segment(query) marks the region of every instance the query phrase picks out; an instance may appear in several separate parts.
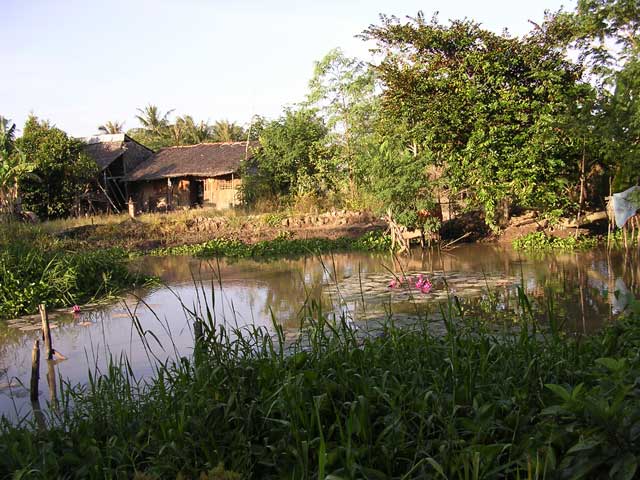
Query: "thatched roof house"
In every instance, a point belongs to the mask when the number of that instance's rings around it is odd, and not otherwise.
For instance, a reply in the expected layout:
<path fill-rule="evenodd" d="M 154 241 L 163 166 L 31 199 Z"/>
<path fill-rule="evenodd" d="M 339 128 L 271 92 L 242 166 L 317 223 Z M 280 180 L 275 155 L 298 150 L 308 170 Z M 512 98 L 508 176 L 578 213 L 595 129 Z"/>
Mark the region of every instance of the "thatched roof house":
<path fill-rule="evenodd" d="M 139 209 L 146 211 L 204 206 L 211 206 L 222 209 L 231 207 L 239 203 L 238 192 L 241 184 L 240 169 L 242 162 L 251 158 L 257 142 L 232 142 L 230 143 L 205 143 L 196 145 L 171 147 L 163 149 L 141 164 L 127 176 L 131 191 L 135 193 L 135 200 Z"/>
<path fill-rule="evenodd" d="M 129 195 L 125 180 L 126 176 L 143 162 L 152 156 L 154 152 L 125 134 L 108 134 L 88 137 L 84 138 L 84 150 L 96 163 L 99 169 L 98 186 L 99 192 L 92 201 L 102 201 L 105 205 L 98 208 L 105 209 L 113 208 L 120 210 L 128 200 Z"/>

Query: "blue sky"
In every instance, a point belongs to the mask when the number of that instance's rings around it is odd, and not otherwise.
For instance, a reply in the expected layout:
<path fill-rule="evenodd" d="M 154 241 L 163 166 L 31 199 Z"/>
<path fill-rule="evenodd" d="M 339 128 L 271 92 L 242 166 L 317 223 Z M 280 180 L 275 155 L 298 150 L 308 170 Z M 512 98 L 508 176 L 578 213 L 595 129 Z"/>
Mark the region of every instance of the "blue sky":
<path fill-rule="evenodd" d="M 354 36 L 376 21 L 380 13 L 402 17 L 422 10 L 428 17 L 438 10 L 440 21 L 468 17 L 499 33 L 506 27 L 512 35 L 521 35 L 531 28 L 527 20 L 542 21 L 545 9 L 573 10 L 576 0 L 537 0 L 525 2 L 514 0 L 434 0 L 428 1 L 406 0 L 385 1 L 375 0 L 280 1 L 156 0 L 111 0 L 107 2 L 88 0 L 0 0 L 2 14 L 0 18 L 0 115 L 11 118 L 20 128 L 30 111 L 76 136 L 94 134 L 98 125 L 110 120 L 125 121 L 125 128 L 137 127 L 136 109 L 152 102 L 162 110 L 175 109 L 175 114 L 190 114 L 198 120 L 226 119 L 246 124 L 253 113 L 276 118 L 285 106 L 302 101 L 316 61 L 334 47 L 341 47 L 347 54 L 367 59 L 368 46 Z"/>

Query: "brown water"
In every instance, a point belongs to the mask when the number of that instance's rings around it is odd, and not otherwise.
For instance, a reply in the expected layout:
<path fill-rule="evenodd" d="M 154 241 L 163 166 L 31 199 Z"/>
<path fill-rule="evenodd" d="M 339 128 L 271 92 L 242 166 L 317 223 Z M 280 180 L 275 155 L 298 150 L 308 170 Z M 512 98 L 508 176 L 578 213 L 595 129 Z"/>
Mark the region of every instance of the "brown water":
<path fill-rule="evenodd" d="M 65 314 L 54 317 L 52 335 L 55 348 L 68 359 L 52 366 L 56 374 L 75 383 L 86 382 L 88 372 L 103 371 L 109 357 L 126 354 L 137 375 L 151 374 L 154 362 L 143 348 L 132 315 L 138 318 L 140 329 L 155 333 L 146 337 L 155 354 L 161 359 L 190 354 L 193 344 L 192 319 L 185 309 L 205 311 L 205 301 L 211 308 L 218 322 L 234 326 L 255 325 L 271 329 L 274 318 L 292 336 L 299 326 L 305 299 L 321 299 L 326 312 L 345 312 L 358 327 L 367 328 L 393 312 L 395 317 L 408 322 L 418 314 L 437 311 L 437 304 L 454 294 L 478 308 L 491 299 L 496 310 L 505 311 L 517 308 L 516 285 L 522 285 L 534 304 L 544 305 L 547 298 L 553 298 L 556 317 L 567 330 L 588 333 L 599 328 L 625 309 L 631 296 L 638 293 L 640 270 L 637 257 L 626 257 L 622 251 L 607 255 L 605 250 L 538 256 L 521 256 L 507 248 L 484 245 L 466 245 L 442 254 L 415 252 L 411 258 L 396 259 L 387 254 L 343 253 L 316 258 L 310 257 L 259 262 L 251 260 L 232 261 L 222 260 L 203 261 L 187 257 L 152 257 L 141 259 L 133 267 L 161 277 L 166 286 L 133 292 L 117 301 L 99 308 L 85 309 L 78 315 Z M 34 340 L 39 337 L 38 320 L 27 318 L 0 324 L 0 413 L 14 419 L 30 414 L 28 391 L 31 351 Z M 425 295 L 412 288 L 389 289 L 388 282 L 394 278 L 414 278 L 419 272 L 430 278 L 435 287 Z M 40 400 L 45 406 L 50 394 L 46 380 L 47 362 L 41 361 Z M 544 308 L 540 308 L 540 317 L 544 322 Z"/>

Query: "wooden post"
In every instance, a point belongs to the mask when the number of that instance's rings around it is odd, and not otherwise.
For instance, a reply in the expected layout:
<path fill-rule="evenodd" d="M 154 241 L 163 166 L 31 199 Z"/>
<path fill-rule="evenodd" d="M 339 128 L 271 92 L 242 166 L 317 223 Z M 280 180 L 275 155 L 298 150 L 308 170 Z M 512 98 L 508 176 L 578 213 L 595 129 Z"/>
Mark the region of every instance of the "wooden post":
<path fill-rule="evenodd" d="M 135 206 L 135 202 L 130 198 L 129 197 L 128 206 L 128 211 L 130 218 L 134 219 L 136 215 Z"/>
<path fill-rule="evenodd" d="M 56 383 L 55 370 L 54 366 L 55 364 L 53 360 L 47 360 L 47 381 L 49 389 L 51 406 L 57 408 L 58 404 Z"/>
<path fill-rule="evenodd" d="M 34 345 L 32 352 L 32 369 L 31 373 L 30 394 L 30 398 L 32 402 L 37 402 L 39 397 L 38 387 L 39 379 L 39 365 L 40 359 L 39 340 L 35 340 Z"/>
<path fill-rule="evenodd" d="M 45 347 L 47 361 L 53 359 L 54 350 L 52 346 L 51 336 L 48 316 L 45 304 L 39 304 L 39 310 L 40 314 L 42 323 L 42 334 Z"/>

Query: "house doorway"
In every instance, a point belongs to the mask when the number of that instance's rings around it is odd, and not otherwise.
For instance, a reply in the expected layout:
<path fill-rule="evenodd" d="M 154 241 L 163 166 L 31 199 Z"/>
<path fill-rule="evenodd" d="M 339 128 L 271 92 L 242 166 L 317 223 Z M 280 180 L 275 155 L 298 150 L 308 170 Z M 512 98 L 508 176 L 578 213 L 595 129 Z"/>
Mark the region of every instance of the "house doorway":
<path fill-rule="evenodd" d="M 190 207 L 202 207 L 204 203 L 204 180 L 196 180 L 192 179 L 189 186 L 190 194 Z"/>

